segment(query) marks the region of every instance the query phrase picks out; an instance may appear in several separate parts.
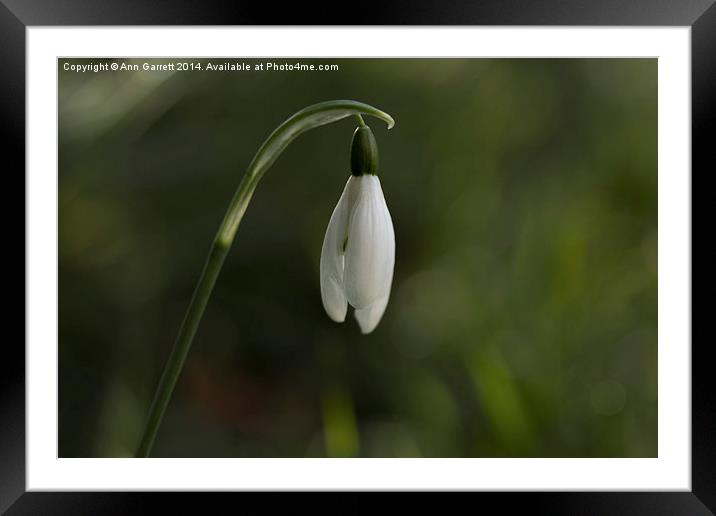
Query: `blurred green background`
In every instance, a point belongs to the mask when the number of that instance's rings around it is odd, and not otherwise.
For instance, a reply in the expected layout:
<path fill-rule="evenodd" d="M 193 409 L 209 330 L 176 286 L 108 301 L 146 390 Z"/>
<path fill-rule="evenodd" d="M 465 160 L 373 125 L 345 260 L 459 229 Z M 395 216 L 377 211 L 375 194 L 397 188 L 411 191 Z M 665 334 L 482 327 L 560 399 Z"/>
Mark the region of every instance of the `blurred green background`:
<path fill-rule="evenodd" d="M 318 101 L 346 98 L 367 102 L 395 116 L 395 129 L 370 119 L 381 153 L 381 181 L 395 227 L 397 250 L 392 296 L 384 317 L 374 334 L 362 336 L 350 313 L 345 324 L 334 324 L 322 310 L 319 285 L 319 256 L 326 226 L 347 178 L 350 139 L 356 123 L 350 118 L 305 134 L 289 147 L 260 183 L 220 277 L 155 444 L 153 456 L 260 457 L 588 457 L 657 456 L 657 61 L 653 59 L 364 59 L 301 60 L 305 63 L 339 64 L 338 72 L 70 72 L 63 63 L 89 64 L 89 60 L 59 60 L 59 456 L 130 456 L 136 447 L 153 393 L 217 227 L 246 166 L 267 135 L 293 112 Z"/>

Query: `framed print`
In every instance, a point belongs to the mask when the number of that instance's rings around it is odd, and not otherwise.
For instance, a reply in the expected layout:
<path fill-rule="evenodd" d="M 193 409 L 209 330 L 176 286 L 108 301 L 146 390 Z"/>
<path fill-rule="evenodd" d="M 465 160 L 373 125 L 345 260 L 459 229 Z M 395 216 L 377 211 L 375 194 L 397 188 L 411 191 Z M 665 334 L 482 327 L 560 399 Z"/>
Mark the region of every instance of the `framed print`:
<path fill-rule="evenodd" d="M 347 26 L 258 9 L 176 3 L 169 12 L 114 1 L 88 7 L 72 1 L 50 7 L 39 1 L 0 5 L 6 169 L 25 178 L 25 340 L 12 344 L 3 385 L 2 509 L 16 514 L 49 512 L 124 513 L 153 491 L 461 491 L 546 514 L 708 514 L 716 508 L 713 388 L 705 342 L 692 337 L 692 170 L 714 168 L 707 132 L 714 119 L 716 8 L 708 1 L 669 6 L 647 1 L 590 8 L 580 3 L 545 2 L 539 10 L 488 2 L 401 12 L 384 5 L 378 18 Z"/>

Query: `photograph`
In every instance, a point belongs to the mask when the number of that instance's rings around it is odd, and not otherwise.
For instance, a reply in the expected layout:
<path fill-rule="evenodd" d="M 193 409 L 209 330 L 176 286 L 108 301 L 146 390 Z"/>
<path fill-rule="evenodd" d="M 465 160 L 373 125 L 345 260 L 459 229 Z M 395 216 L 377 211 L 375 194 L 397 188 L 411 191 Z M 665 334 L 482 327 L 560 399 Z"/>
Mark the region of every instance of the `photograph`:
<path fill-rule="evenodd" d="M 503 458 L 657 458 L 658 188 L 658 58 L 58 58 L 57 62 L 58 202 L 58 457 Z"/>
<path fill-rule="evenodd" d="M 494 1 L 364 5 L 347 18 L 334 10 L 234 2 L 168 2 L 0 0 L 0 125 L 3 167 L 23 198 L 23 339 L 6 345 L 0 395 L 0 515 L 149 513 L 157 499 L 166 513 L 213 513 L 259 494 L 263 510 L 284 493 L 348 494 L 342 513 L 371 493 L 460 493 L 503 514 L 651 516 L 716 516 L 716 391 L 709 342 L 695 332 L 696 292 L 706 289 L 695 260 L 698 185 L 715 168 L 712 136 L 716 112 L 716 0 L 604 2 L 546 0 L 536 3 Z"/>

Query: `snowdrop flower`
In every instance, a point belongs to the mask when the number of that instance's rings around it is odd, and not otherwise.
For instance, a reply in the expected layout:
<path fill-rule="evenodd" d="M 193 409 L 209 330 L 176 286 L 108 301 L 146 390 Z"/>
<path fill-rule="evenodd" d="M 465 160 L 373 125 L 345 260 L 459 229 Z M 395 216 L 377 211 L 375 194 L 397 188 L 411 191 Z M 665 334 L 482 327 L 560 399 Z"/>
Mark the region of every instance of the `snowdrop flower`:
<path fill-rule="evenodd" d="M 311 105 L 295 113 L 278 126 L 267 138 L 253 157 L 227 209 L 213 243 L 156 391 L 135 457 L 149 457 L 157 433 L 218 276 L 260 179 L 292 141 L 308 130 L 354 116 L 358 119 L 360 127 L 356 130 L 351 150 L 351 177 L 329 223 L 321 259 L 321 287 L 324 305 L 330 316 L 337 321 L 345 320 L 348 300 L 356 307 L 356 316 L 364 333 L 372 331 L 378 323 L 386 307 L 392 279 L 394 259 L 394 237 L 392 225 L 377 177 L 377 146 L 370 130 L 365 126 L 361 114 L 371 115 L 387 123 L 389 129 L 396 123 L 390 115 L 370 105 L 352 100 L 332 100 Z"/>
<path fill-rule="evenodd" d="M 348 303 L 356 309 L 354 313 L 363 334 L 367 334 L 373 331 L 381 319 L 386 308 L 390 294 L 395 258 L 395 239 L 392 220 L 385 201 L 377 171 L 377 146 L 370 128 L 362 124 L 354 133 L 351 151 L 351 174 L 329 221 L 322 248 L 320 263 L 320 280 L 323 305 L 330 318 L 337 322 L 344 322 Z"/>

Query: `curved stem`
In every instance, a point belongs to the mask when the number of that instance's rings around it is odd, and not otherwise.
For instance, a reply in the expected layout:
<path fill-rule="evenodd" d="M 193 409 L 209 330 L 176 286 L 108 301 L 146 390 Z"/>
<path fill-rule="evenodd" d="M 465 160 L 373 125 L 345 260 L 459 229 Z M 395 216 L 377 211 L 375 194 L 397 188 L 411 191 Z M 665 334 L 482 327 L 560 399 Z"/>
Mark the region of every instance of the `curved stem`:
<path fill-rule="evenodd" d="M 374 116 L 387 122 L 389 130 L 394 124 L 393 118 L 368 104 L 347 100 L 321 102 L 299 111 L 274 130 L 255 155 L 239 185 L 216 235 L 178 334 L 175 344 L 169 356 L 155 394 L 135 457 L 149 457 L 158 430 L 189 351 L 203 314 L 237 230 L 258 183 L 265 172 L 292 140 L 307 130 L 339 120 L 352 115 L 357 115 L 362 123 L 361 113 Z"/>

